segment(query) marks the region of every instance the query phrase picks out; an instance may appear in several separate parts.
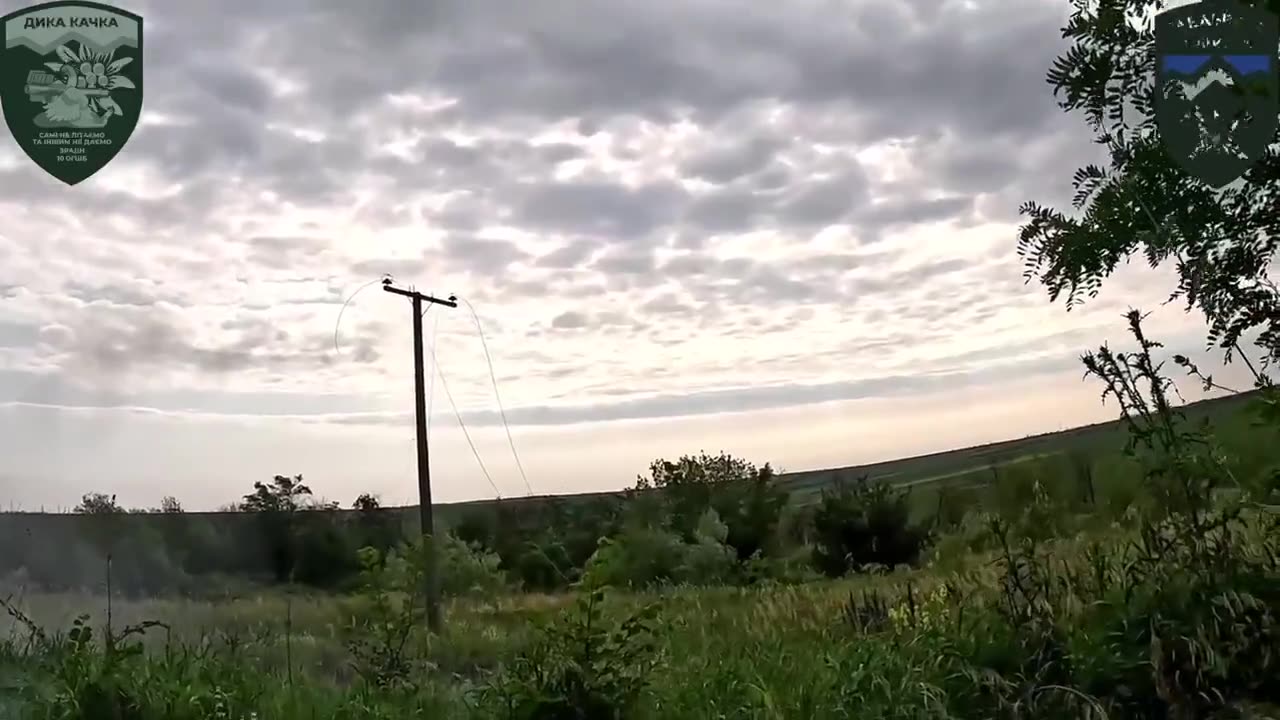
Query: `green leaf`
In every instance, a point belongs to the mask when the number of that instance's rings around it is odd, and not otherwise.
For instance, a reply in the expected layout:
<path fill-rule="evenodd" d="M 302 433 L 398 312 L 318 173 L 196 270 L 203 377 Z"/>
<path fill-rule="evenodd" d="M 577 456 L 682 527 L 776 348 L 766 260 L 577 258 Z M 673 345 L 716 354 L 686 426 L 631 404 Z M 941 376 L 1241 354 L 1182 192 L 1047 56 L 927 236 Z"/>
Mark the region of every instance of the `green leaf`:
<path fill-rule="evenodd" d="M 111 89 L 118 89 L 122 88 L 127 89 L 137 89 L 134 83 L 126 77 L 122 76 L 115 76 L 110 79 L 110 85 Z"/>
<path fill-rule="evenodd" d="M 125 57 L 111 61 L 107 66 L 107 74 L 110 75 L 117 73 L 132 61 L 132 57 Z"/>
<path fill-rule="evenodd" d="M 75 54 L 64 44 L 56 49 L 56 53 L 60 59 L 61 59 L 66 63 L 76 63 L 78 59 Z"/>

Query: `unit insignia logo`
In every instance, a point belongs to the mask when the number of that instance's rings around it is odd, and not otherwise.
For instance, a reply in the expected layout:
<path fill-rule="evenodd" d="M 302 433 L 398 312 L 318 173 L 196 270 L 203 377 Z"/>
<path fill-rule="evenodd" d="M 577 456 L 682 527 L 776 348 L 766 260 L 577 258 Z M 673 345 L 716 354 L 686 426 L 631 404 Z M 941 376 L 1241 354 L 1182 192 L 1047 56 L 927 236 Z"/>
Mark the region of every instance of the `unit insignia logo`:
<path fill-rule="evenodd" d="M 1280 83 L 1277 72 L 1277 49 L 1280 45 L 1280 19 L 1273 13 L 1232 0 L 1209 0 L 1179 7 L 1158 14 L 1155 26 L 1156 65 L 1155 118 L 1166 149 L 1182 168 L 1216 189 L 1232 183 L 1263 157 L 1274 137 L 1280 117 Z"/>
<path fill-rule="evenodd" d="M 118 154 L 136 127 L 140 116 L 143 90 L 142 17 L 108 5 L 77 0 L 60 0 L 24 8 L 0 18 L 4 33 L 3 54 L 0 58 L 0 98 L 6 123 L 19 146 L 41 169 L 72 186 L 95 174 Z"/>

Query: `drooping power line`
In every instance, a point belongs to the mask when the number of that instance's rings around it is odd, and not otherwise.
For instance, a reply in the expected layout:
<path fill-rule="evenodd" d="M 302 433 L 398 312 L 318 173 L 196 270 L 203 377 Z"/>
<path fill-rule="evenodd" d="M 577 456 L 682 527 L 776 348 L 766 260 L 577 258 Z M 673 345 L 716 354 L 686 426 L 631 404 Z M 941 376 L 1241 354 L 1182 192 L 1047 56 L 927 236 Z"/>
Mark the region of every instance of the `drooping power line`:
<path fill-rule="evenodd" d="M 438 362 L 433 344 L 428 347 L 435 370 L 439 377 L 447 398 L 466 440 L 472 451 L 486 479 L 495 493 L 497 499 L 502 500 L 501 493 L 494 482 L 481 457 L 470 435 L 449 389 L 446 378 Z"/>
<path fill-rule="evenodd" d="M 335 352 L 340 352 L 338 341 L 338 336 L 340 324 L 343 314 L 350 303 L 354 300 L 357 295 L 365 289 L 381 281 L 390 276 L 385 276 L 382 278 L 374 279 L 363 285 L 353 292 L 342 305 L 335 322 L 334 335 L 334 344 Z"/>
<path fill-rule="evenodd" d="M 485 334 L 479 317 L 471 303 L 465 298 L 458 298 L 465 305 L 471 314 L 477 328 L 482 344 L 496 401 L 499 409 L 500 415 L 513 456 L 529 495 L 534 494 L 520 459 L 512 436 L 499 390 L 491 355 L 488 348 Z"/>

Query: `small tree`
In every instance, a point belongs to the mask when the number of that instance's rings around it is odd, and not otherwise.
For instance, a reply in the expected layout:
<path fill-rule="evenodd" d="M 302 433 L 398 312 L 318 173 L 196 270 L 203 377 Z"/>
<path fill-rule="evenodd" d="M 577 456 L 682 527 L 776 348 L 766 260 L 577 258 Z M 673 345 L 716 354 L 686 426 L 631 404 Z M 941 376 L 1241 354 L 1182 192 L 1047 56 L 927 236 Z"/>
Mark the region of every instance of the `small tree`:
<path fill-rule="evenodd" d="M 367 493 L 361 493 L 353 503 L 352 508 L 360 512 L 371 512 L 380 509 L 380 501 L 377 496 Z"/>
<path fill-rule="evenodd" d="M 446 597 L 456 597 L 472 595 L 495 596 L 507 589 L 507 581 L 500 569 L 501 560 L 496 554 L 468 544 L 448 533 L 442 533 L 437 549 L 441 594 Z M 423 542 L 419 537 L 411 547 L 419 548 Z M 419 557 L 422 553 L 420 549 L 416 551 Z"/>
<path fill-rule="evenodd" d="M 254 483 L 254 492 L 244 496 L 242 508 L 245 512 L 259 512 L 268 513 L 272 512 L 293 513 L 302 507 L 302 498 L 312 496 L 312 490 L 303 483 L 302 475 L 291 477 L 276 475 L 270 485 L 258 481 Z"/>
<path fill-rule="evenodd" d="M 107 495 L 103 493 L 88 493 L 83 496 L 81 502 L 75 507 L 74 512 L 79 514 L 98 515 L 120 514 L 126 511 L 117 503 L 115 495 Z"/>
<path fill-rule="evenodd" d="M 116 501 L 116 496 L 102 493 L 88 493 L 83 496 L 81 501 L 75 508 L 73 512 L 87 516 L 82 527 L 96 547 L 108 556 L 110 556 L 120 540 L 124 510 Z"/>
<path fill-rule="evenodd" d="M 358 548 L 371 547 L 383 553 L 395 546 L 403 540 L 398 524 L 398 517 L 394 512 L 382 508 L 380 501 L 377 497 L 368 493 L 363 493 L 353 502 L 353 508 L 356 512 L 355 544 Z"/>
<path fill-rule="evenodd" d="M 311 489 L 304 484 L 301 475 L 291 477 L 276 475 L 270 485 L 260 482 L 254 482 L 254 492 L 245 495 L 241 507 L 244 512 L 255 513 L 258 517 L 261 536 L 268 553 L 270 567 L 277 581 L 284 582 L 289 579 L 297 559 L 297 542 L 295 523 L 295 515 L 302 506 L 302 499 L 312 495 Z"/>
<path fill-rule="evenodd" d="M 728 528 L 725 543 L 736 551 L 739 560 L 744 561 L 765 552 L 774 536 L 783 510 L 787 504 L 790 495 L 776 486 L 772 469 L 767 464 L 745 482 L 732 488 L 736 491 L 733 495 L 721 496 L 723 501 L 713 502 L 712 507 L 721 515 L 721 520 Z"/>
<path fill-rule="evenodd" d="M 722 452 L 718 455 L 683 456 L 677 461 L 655 460 L 650 466 L 650 478 L 640 477 L 635 488 L 637 494 L 655 490 L 662 497 L 671 527 L 687 541 L 695 541 L 698 522 L 708 508 L 713 509 L 728 528 L 727 544 L 734 548 L 740 559 L 744 560 L 764 549 L 788 500 L 788 494 L 776 485 L 773 469 L 767 464 L 759 468 L 749 462 Z"/>
<path fill-rule="evenodd" d="M 824 490 L 820 504 L 814 515 L 815 546 L 813 556 L 815 568 L 828 576 L 838 577 L 852 570 L 860 570 L 872 564 L 888 567 L 917 562 L 925 545 L 928 533 L 911 523 L 906 492 L 895 489 L 883 482 L 871 482 L 864 476 L 851 483 L 839 479 L 832 490 Z"/>

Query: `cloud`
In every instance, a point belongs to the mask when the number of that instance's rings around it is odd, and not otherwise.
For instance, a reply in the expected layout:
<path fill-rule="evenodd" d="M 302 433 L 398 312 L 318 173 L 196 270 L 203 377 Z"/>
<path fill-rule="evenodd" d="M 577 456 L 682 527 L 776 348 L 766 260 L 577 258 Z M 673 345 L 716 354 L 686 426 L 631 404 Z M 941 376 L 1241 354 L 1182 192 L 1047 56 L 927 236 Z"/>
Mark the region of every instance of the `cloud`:
<path fill-rule="evenodd" d="M 576 267 L 590 259 L 599 249 L 602 244 L 594 240 L 583 238 L 576 238 L 538 257 L 535 264 L 541 267 L 557 269 L 568 269 Z"/>
<path fill-rule="evenodd" d="M 693 154 L 685 160 L 681 167 L 685 176 L 719 185 L 727 184 L 743 177 L 763 172 L 786 144 L 776 138 L 754 137 L 756 138 L 723 140 Z"/>
<path fill-rule="evenodd" d="M 552 232 L 568 232 L 591 233 L 620 240 L 645 235 L 675 220 L 675 210 L 684 198 L 685 192 L 675 184 L 659 182 L 630 187 L 615 182 L 593 180 L 589 181 L 555 181 L 519 185 L 514 189 L 521 197 L 514 215 L 526 227 Z"/>
<path fill-rule="evenodd" d="M 494 272 L 501 272 L 513 263 L 526 259 L 528 254 L 511 241 L 475 237 L 449 236 L 443 243 L 442 254 L 450 262 L 477 273 Z"/>
<path fill-rule="evenodd" d="M 1020 202 L 1063 203 L 1073 169 L 1096 153 L 1081 122 L 1060 112 L 1042 78 L 1057 52 L 1067 9 L 1060 2 L 999 0 L 883 3 L 855 0 L 749 4 L 715 0 L 514 4 L 492 0 L 388 1 L 359 7 L 336 1 L 150 0 L 141 3 L 147 46 L 145 115 L 120 156 L 86 183 L 66 189 L 9 146 L 0 147 L 0 326 L 0 401 L 54 405 L 114 404 L 162 412 L 403 418 L 412 370 L 411 323 L 403 303 L 371 286 L 344 306 L 354 291 L 381 276 L 472 303 L 428 315 L 425 332 L 463 415 L 492 423 L 491 359 L 514 422 L 538 425 L 697 415 L 934 392 L 941 384 L 1036 376 L 1075 361 L 1072 349 L 1129 303 L 1155 305 L 1169 286 L 1159 273 L 1130 272 L 1092 305 L 1069 316 L 1024 282 L 1014 248 Z M 471 306 L 484 318 L 480 339 Z"/>
<path fill-rule="evenodd" d="M 558 315 L 552 320 L 551 325 L 553 329 L 568 330 L 582 328 L 588 324 L 588 320 L 586 316 L 580 312 L 568 311 Z"/>

